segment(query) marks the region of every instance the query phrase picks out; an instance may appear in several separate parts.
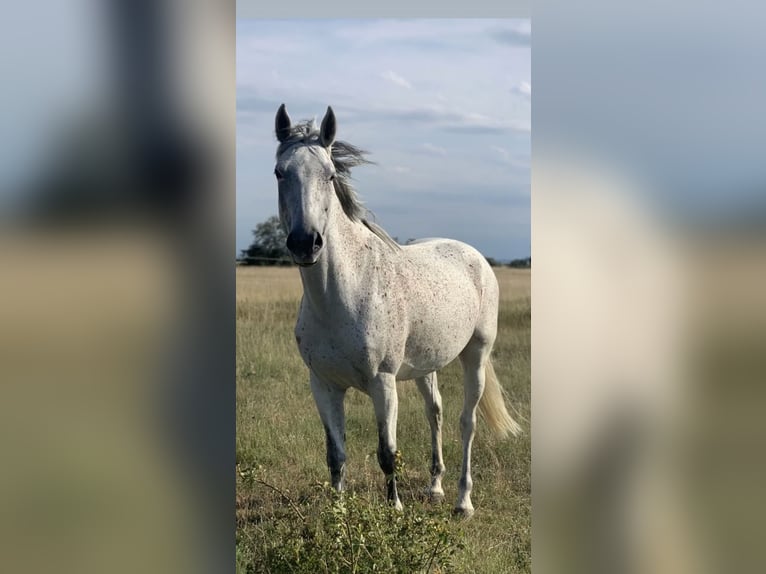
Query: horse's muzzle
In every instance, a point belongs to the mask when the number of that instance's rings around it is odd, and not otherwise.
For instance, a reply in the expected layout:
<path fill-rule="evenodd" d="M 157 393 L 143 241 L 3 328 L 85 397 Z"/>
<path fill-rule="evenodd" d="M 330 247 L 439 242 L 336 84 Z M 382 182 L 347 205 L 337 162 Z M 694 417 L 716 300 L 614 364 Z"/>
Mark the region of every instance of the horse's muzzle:
<path fill-rule="evenodd" d="M 287 238 L 286 245 L 296 263 L 301 266 L 308 266 L 312 265 L 316 262 L 323 247 L 323 239 L 320 233 L 316 232 L 292 231 Z"/>

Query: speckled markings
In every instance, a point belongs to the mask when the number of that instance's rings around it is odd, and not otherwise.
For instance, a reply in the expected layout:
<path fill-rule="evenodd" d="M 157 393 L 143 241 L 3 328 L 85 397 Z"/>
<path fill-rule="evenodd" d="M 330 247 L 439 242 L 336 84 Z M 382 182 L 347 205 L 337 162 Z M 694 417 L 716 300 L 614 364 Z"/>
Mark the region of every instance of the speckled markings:
<path fill-rule="evenodd" d="M 519 427 L 508 414 L 499 384 L 491 367 L 490 354 L 497 333 L 498 287 L 494 273 L 480 253 L 466 244 L 446 239 L 427 239 L 399 247 L 382 229 L 370 222 L 349 181 L 350 167 L 365 163 L 364 152 L 347 143 L 335 141 L 336 118 L 329 107 L 320 127 L 308 122 L 293 126 L 283 104 L 277 112 L 275 126 L 279 144 L 275 174 L 278 180 L 280 217 L 288 236 L 287 246 L 299 266 L 304 292 L 295 331 L 299 351 L 310 372 L 311 388 L 326 432 L 327 460 L 334 488 L 342 489 L 345 464 L 345 419 L 342 400 L 348 387 L 356 387 L 372 397 L 379 435 L 378 459 L 387 479 L 388 500 L 398 508 L 402 508 L 396 489 L 395 469 L 397 400 L 396 380 L 415 379 L 426 402 L 433 449 L 430 494 L 434 500 L 442 499 L 441 402 L 435 372 L 459 356 L 464 370 L 465 400 L 461 419 L 463 458 L 456 512 L 467 517 L 472 514 L 470 460 L 478 406 L 493 429 L 501 434 L 518 433 Z"/>

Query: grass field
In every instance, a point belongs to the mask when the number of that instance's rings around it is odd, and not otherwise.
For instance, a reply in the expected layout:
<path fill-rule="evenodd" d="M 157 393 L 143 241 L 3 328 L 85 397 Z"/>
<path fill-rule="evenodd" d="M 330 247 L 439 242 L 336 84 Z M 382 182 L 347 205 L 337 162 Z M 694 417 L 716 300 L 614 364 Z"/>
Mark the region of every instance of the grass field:
<path fill-rule="evenodd" d="M 328 499 L 324 433 L 308 386 L 308 371 L 298 355 L 293 332 L 302 290 L 297 268 L 237 268 L 237 572 L 269 572 L 264 559 L 264 543 L 288 531 L 294 522 L 315 516 Z M 531 568 L 530 401 L 530 271 L 496 268 L 501 290 L 499 332 L 493 355 L 496 374 L 509 394 L 525 432 L 521 437 L 500 440 L 492 436 L 480 418 L 473 450 L 473 502 L 477 513 L 465 523 L 452 518 L 446 523 L 462 540 L 450 572 L 529 572 Z M 422 399 L 413 381 L 399 382 L 398 446 L 405 464 L 399 491 L 406 512 L 441 519 L 449 516 L 457 494 L 457 481 L 461 460 L 459 417 L 462 401 L 462 374 L 457 360 L 438 373 L 444 411 L 445 503 L 432 506 L 423 495 L 429 482 L 430 436 Z M 384 479 L 376 460 L 377 435 L 371 400 L 360 392 L 349 390 L 346 400 L 347 432 L 347 488 L 372 505 L 385 505 Z"/>

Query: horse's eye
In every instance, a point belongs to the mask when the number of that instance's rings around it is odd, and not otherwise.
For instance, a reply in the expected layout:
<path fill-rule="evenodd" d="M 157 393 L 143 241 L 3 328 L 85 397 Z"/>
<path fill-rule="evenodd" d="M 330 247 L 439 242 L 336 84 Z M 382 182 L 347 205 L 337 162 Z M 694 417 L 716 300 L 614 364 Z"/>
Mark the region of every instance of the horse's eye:
<path fill-rule="evenodd" d="M 336 174 L 334 173 L 329 177 L 329 181 L 334 181 L 336 178 Z"/>
<path fill-rule="evenodd" d="M 275 168 L 274 173 L 278 181 L 283 179 L 283 173 L 277 168 Z"/>

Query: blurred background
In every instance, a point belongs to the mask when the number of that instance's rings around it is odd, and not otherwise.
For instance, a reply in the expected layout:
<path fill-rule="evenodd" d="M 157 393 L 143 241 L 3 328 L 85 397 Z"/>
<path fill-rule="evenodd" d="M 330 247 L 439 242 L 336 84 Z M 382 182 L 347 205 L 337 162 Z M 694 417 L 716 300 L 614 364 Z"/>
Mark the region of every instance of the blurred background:
<path fill-rule="evenodd" d="M 766 77 L 759 73 L 766 46 L 762 32 L 766 11 L 753 2 L 728 4 L 643 2 L 621 7 L 606 2 L 542 0 L 533 4 L 532 275 L 533 564 L 535 572 L 762 572 L 766 566 L 763 544 L 766 425 L 764 415 L 766 342 L 766 164 L 762 156 L 766 139 L 766 118 L 761 109 L 766 93 Z"/>
<path fill-rule="evenodd" d="M 0 293 L 0 570 L 40 572 L 216 572 L 234 569 L 234 220 L 235 8 L 232 2 L 74 0 L 29 2 L 6 8 L 0 21 L 0 67 L 4 78 L 0 111 Z M 764 572 L 764 405 L 766 230 L 764 139 L 766 79 L 762 72 L 766 10 L 751 1 L 725 5 L 644 2 L 632 7 L 586 1 L 539 0 L 532 11 L 533 499 L 533 561 L 535 572 Z"/>
<path fill-rule="evenodd" d="M 0 24 L 0 68 L 3 74 L 0 170 L 0 397 L 0 572 L 232 572 L 234 563 L 234 109 L 235 3 L 161 0 L 71 0 L 15 3 L 4 8 Z"/>

